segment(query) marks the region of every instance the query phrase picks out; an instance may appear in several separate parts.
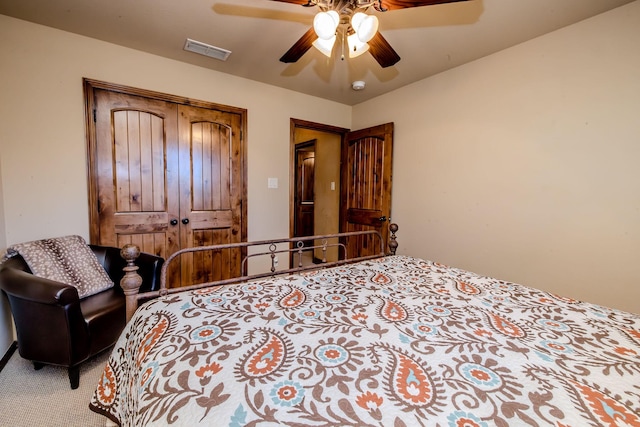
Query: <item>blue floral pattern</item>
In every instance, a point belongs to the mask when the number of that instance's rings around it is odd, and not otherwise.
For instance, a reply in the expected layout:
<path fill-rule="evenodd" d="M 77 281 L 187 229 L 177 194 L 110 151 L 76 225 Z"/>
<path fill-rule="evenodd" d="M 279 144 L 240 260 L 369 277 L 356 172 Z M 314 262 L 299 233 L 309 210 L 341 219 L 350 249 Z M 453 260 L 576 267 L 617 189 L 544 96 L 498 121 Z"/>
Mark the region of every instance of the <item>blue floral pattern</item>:
<path fill-rule="evenodd" d="M 554 426 L 621 425 L 640 426 L 640 316 L 597 306 L 428 261 L 404 256 L 391 256 L 335 268 L 180 293 L 150 301 L 139 308 L 117 342 L 89 406 L 124 427 L 216 425 L 368 426 L 404 425 L 476 427 L 521 425 Z"/>

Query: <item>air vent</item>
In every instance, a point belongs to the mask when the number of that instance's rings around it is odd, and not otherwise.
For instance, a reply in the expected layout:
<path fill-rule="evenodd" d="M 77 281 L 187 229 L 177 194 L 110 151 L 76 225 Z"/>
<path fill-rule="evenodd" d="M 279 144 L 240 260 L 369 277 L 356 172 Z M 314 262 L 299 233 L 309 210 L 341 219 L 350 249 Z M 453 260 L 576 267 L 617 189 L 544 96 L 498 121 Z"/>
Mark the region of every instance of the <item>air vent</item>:
<path fill-rule="evenodd" d="M 232 51 L 217 47 L 201 42 L 187 38 L 185 43 L 184 50 L 190 51 L 196 53 L 216 59 L 226 61 Z"/>

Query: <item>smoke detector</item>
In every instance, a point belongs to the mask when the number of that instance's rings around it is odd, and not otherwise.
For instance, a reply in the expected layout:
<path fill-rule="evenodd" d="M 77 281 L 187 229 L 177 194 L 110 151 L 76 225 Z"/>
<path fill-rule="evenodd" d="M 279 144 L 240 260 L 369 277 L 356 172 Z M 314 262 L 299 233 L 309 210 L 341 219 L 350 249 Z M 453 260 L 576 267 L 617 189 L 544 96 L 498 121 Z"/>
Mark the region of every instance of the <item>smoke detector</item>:
<path fill-rule="evenodd" d="M 352 84 L 352 89 L 356 91 L 359 91 L 364 89 L 365 87 L 365 82 L 363 81 L 354 81 Z"/>
<path fill-rule="evenodd" d="M 184 50 L 196 53 L 216 59 L 223 61 L 226 61 L 232 51 L 217 47 L 198 41 L 187 38 L 185 43 Z"/>

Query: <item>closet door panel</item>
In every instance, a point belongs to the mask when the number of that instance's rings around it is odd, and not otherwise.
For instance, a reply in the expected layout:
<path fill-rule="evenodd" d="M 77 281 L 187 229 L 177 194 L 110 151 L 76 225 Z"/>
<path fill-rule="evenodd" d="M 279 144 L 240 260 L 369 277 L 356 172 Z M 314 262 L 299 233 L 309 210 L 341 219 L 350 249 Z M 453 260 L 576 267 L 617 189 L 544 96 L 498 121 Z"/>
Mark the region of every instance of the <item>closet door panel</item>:
<path fill-rule="evenodd" d="M 99 227 L 99 245 L 122 246 L 123 242 L 139 244 L 144 251 L 166 257 L 178 249 L 179 237 L 179 228 L 171 225 L 171 219 L 179 217 L 177 149 L 173 147 L 177 138 L 177 109 L 175 104 L 107 91 L 96 90 L 96 151 Z"/>
<path fill-rule="evenodd" d="M 87 122 L 90 228 L 91 243 L 121 247 L 129 243 L 137 244 L 142 251 L 159 255 L 166 259 L 179 250 L 193 247 L 242 242 L 246 240 L 246 154 L 243 138 L 247 110 L 85 79 Z M 239 276 L 241 260 L 247 249 L 205 251 L 177 257 L 167 272 L 167 286 L 174 287 Z"/>
<path fill-rule="evenodd" d="M 237 114 L 212 110 L 190 106 L 179 106 L 180 167 L 181 247 L 192 247 L 242 242 L 241 224 L 242 220 L 242 200 L 243 188 L 241 146 L 241 117 Z M 198 283 L 232 277 L 240 276 L 241 250 L 220 250 L 198 252 L 181 257 L 181 273 L 182 283 Z"/>

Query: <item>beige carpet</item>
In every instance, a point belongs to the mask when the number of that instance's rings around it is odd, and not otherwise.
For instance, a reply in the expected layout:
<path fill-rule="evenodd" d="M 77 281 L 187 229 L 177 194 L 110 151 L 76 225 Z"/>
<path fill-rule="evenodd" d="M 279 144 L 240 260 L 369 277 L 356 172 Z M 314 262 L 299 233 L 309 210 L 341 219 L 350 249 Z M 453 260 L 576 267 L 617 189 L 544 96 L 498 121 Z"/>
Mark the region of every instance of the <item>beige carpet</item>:
<path fill-rule="evenodd" d="M 39 426 L 48 427 L 104 427 L 107 419 L 89 410 L 88 405 L 101 373 L 110 353 L 110 349 L 80 365 L 80 384 L 78 389 L 71 390 L 66 368 L 45 365 L 40 371 L 35 371 L 31 362 L 21 358 L 16 350 L 0 373 L 0 426 L 23 427 Z"/>

